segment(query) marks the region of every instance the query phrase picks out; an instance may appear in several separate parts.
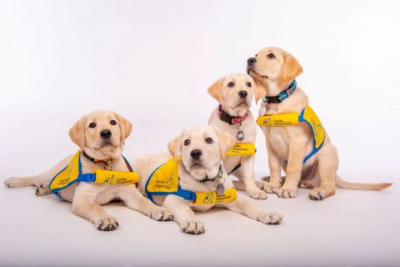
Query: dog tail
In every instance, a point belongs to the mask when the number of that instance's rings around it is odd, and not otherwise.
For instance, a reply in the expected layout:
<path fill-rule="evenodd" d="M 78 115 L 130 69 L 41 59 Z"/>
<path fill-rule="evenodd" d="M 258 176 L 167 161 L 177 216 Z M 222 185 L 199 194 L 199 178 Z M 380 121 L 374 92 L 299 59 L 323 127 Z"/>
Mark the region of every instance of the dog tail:
<path fill-rule="evenodd" d="M 391 186 L 393 184 L 391 183 L 357 183 L 344 181 L 341 177 L 337 175 L 336 178 L 336 185 L 341 188 L 347 189 L 366 190 L 381 190 Z"/>

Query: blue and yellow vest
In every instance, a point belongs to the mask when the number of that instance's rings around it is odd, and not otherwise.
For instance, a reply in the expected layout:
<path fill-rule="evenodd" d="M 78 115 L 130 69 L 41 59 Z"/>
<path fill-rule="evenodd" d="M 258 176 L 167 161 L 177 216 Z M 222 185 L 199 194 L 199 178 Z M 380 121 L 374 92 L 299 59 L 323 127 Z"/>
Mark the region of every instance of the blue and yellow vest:
<path fill-rule="evenodd" d="M 316 153 L 320 150 L 324 143 L 325 139 L 325 131 L 323 127 L 321 122 L 316 114 L 311 107 L 308 106 L 303 109 L 301 113 L 295 112 L 273 115 L 267 115 L 261 116 L 257 118 L 257 123 L 259 126 L 274 127 L 282 127 L 296 125 L 300 122 L 305 122 L 310 128 L 313 134 L 313 150 L 303 159 L 303 163 L 306 163 L 308 159 L 312 157 Z"/>
<path fill-rule="evenodd" d="M 109 171 L 98 169 L 93 172 L 95 173 L 88 173 L 82 174 L 81 159 L 81 151 L 78 151 L 72 158 L 68 166 L 67 166 L 52 178 L 49 187 L 52 193 L 56 194 L 57 196 L 61 197 L 59 192 L 75 183 L 80 182 L 88 182 L 100 184 L 128 185 L 138 183 L 140 179 L 139 174 L 134 172 L 128 161 L 123 157 L 124 160 L 129 171 L 127 172 Z"/>
<path fill-rule="evenodd" d="M 195 192 L 188 190 L 182 189 L 179 183 L 179 172 L 178 168 L 179 164 L 179 160 L 174 160 L 176 159 L 172 158 L 154 170 L 150 176 L 145 186 L 145 191 L 146 195 L 150 200 L 154 202 L 153 196 L 158 195 L 163 195 L 165 196 L 170 194 L 179 196 L 187 200 L 192 202 L 197 205 L 212 205 L 222 203 L 227 203 L 236 200 L 236 189 L 232 188 L 225 190 L 223 195 L 219 196 L 216 191 L 204 192 Z"/>

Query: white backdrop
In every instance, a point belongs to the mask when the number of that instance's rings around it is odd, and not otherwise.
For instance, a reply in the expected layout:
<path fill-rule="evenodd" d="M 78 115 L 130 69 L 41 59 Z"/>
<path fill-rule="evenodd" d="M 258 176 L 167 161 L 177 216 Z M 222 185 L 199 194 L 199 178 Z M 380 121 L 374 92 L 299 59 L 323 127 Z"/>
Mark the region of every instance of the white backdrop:
<path fill-rule="evenodd" d="M 246 60 L 264 46 L 279 46 L 291 52 L 302 64 L 304 72 L 297 80 L 300 87 L 309 95 L 312 106 L 323 122 L 339 152 L 341 161 L 340 174 L 351 181 L 398 181 L 400 148 L 398 137 L 400 126 L 399 84 L 400 58 L 400 1 L 171 1 L 13 1 L 0 1 L 0 181 L 10 176 L 36 174 L 77 149 L 69 139 L 67 131 L 82 115 L 96 109 L 109 109 L 117 111 L 131 120 L 134 125 L 133 133 L 127 141 L 125 155 L 129 158 L 146 153 L 166 151 L 166 144 L 185 128 L 207 123 L 209 115 L 217 103 L 207 93 L 208 86 L 225 74 L 245 71 Z M 262 133 L 258 132 L 256 172 L 258 178 L 269 173 Z M 258 115 L 258 108 L 254 105 L 252 111 Z"/>

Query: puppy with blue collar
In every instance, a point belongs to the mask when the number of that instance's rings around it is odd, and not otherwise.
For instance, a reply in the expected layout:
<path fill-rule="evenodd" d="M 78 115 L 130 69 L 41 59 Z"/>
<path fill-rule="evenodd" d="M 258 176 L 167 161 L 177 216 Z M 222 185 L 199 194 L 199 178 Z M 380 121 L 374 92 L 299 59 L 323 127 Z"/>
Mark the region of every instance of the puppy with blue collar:
<path fill-rule="evenodd" d="M 248 59 L 247 64 L 247 71 L 259 86 L 257 93 L 259 98 L 264 98 L 260 110 L 260 115 L 257 122 L 265 134 L 266 145 L 268 153 L 270 173 L 270 178 L 264 189 L 270 193 L 274 193 L 283 198 L 292 198 L 296 197 L 298 186 L 304 186 L 311 189 L 308 197 L 313 200 L 322 200 L 335 194 L 336 185 L 342 188 L 357 189 L 379 190 L 389 187 L 390 183 L 371 184 L 346 182 L 337 174 L 339 161 L 336 147 L 332 143 L 320 120 L 309 104 L 308 96 L 297 85 L 295 78 L 301 74 L 303 70 L 297 59 L 292 55 L 284 50 L 274 47 L 268 47 L 259 51 L 256 56 Z M 281 181 L 281 168 L 286 172 L 286 179 Z"/>
<path fill-rule="evenodd" d="M 194 211 L 207 211 L 214 207 L 225 208 L 266 224 L 279 224 L 283 217 L 278 213 L 260 209 L 251 202 L 237 193 L 231 180 L 227 179 L 228 175 L 222 162 L 235 140 L 230 134 L 212 126 L 205 126 L 185 130 L 182 134 L 172 140 L 168 145 L 169 154 L 165 153 L 147 155 L 136 158 L 131 161 L 133 168 L 141 175 L 140 188 L 145 195 L 155 203 L 172 211 L 174 220 L 178 223 L 183 232 L 189 234 L 201 234 L 205 232 L 205 224 L 196 218 Z"/>

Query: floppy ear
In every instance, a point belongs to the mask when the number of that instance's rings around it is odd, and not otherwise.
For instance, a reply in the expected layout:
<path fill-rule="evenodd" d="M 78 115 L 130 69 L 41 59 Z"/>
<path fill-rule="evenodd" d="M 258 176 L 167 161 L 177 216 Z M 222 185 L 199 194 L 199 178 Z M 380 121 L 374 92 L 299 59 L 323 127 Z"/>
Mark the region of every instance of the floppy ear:
<path fill-rule="evenodd" d="M 208 90 L 208 93 L 219 102 L 223 101 L 222 100 L 221 90 L 223 83 L 224 78 L 220 78 L 220 79 L 211 85 Z"/>
<path fill-rule="evenodd" d="M 254 85 L 255 99 L 256 105 L 260 99 L 265 95 L 265 91 L 263 85 L 262 85 L 258 82 L 255 80 L 254 81 Z"/>
<path fill-rule="evenodd" d="M 181 150 L 181 141 L 183 133 L 181 134 L 168 143 L 168 149 L 170 154 L 176 159 L 180 156 Z"/>
<path fill-rule="evenodd" d="M 212 126 L 214 130 L 218 136 L 219 141 L 220 145 L 220 151 L 222 159 L 224 159 L 225 158 L 227 153 L 232 146 L 233 146 L 235 142 L 235 138 L 232 135 L 225 131 L 223 131 L 216 127 Z"/>
<path fill-rule="evenodd" d="M 131 133 L 132 129 L 132 123 L 124 117 L 115 112 L 114 113 L 114 114 L 116 117 L 117 118 L 121 133 L 121 143 L 124 144 L 125 144 L 125 139 L 128 138 Z"/>
<path fill-rule="evenodd" d="M 298 76 L 303 72 L 303 68 L 302 68 L 297 60 L 291 54 L 287 53 L 285 55 L 285 60 L 281 71 L 280 80 L 285 83 L 290 81 L 294 79 Z"/>
<path fill-rule="evenodd" d="M 79 146 L 82 151 L 84 150 L 86 144 L 85 137 L 85 132 L 86 116 L 83 116 L 79 121 L 75 123 L 71 129 L 69 131 L 69 135 L 71 139 L 75 144 Z"/>

